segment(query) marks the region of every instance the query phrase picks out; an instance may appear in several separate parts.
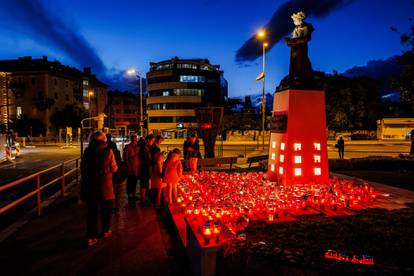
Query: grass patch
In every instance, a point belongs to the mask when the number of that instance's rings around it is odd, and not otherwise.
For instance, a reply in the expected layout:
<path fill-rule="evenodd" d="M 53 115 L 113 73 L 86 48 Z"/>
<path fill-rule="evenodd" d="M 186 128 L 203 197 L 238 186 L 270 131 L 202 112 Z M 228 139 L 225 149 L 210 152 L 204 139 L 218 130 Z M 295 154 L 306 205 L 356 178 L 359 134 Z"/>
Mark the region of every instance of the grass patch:
<path fill-rule="evenodd" d="M 336 170 L 334 172 L 351 176 L 363 179 L 369 181 L 377 182 L 391 186 L 402 188 L 409 190 L 414 191 L 414 171 L 388 171 L 366 170 Z"/>
<path fill-rule="evenodd" d="M 268 224 L 261 222 L 251 222 L 246 230 L 248 237 L 246 241 L 233 241 L 223 248 L 224 263 L 223 267 L 227 268 L 238 269 L 245 275 L 254 268 L 258 275 L 276 270 L 284 265 L 320 271 L 341 271 L 341 273 L 350 273 L 361 272 L 371 273 L 380 271 L 391 272 L 414 272 L 414 264 L 412 260 L 414 253 L 414 205 L 410 205 L 408 208 L 391 211 L 380 209 L 367 209 L 357 215 L 348 217 L 313 217 L 301 218 L 297 221 L 284 223 Z M 345 252 L 351 256 L 366 254 L 374 257 L 376 266 L 372 267 L 339 262 L 324 259 L 323 255 L 329 249 Z"/>

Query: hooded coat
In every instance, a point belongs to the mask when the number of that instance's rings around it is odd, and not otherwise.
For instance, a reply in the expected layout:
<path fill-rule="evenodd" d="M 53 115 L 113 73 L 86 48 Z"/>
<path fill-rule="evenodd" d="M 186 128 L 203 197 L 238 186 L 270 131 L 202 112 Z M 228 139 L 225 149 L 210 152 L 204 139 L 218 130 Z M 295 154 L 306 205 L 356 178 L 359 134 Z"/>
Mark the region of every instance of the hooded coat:
<path fill-rule="evenodd" d="M 118 170 L 118 169 L 114 154 L 105 142 L 95 141 L 88 146 L 84 153 L 81 164 L 81 174 L 82 178 L 81 187 L 81 199 L 87 202 L 100 202 L 114 199 L 113 180 L 112 174 Z"/>

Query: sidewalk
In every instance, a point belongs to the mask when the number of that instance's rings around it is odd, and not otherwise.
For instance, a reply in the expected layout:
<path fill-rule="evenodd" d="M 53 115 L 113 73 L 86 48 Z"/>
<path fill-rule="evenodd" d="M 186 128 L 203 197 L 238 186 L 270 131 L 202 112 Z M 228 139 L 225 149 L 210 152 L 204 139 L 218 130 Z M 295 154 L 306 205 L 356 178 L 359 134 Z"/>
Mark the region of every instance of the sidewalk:
<path fill-rule="evenodd" d="M 100 239 L 97 244 L 89 248 L 85 247 L 85 229 L 86 209 L 85 205 L 78 205 L 75 192 L 71 191 L 69 195 L 61 199 L 44 211 L 41 217 L 33 219 L 0 245 L 0 260 L 2 275 L 135 275 L 189 275 L 188 268 L 183 250 L 178 246 L 178 238 L 175 238 L 172 227 L 168 226 L 152 207 L 141 208 L 136 204 L 124 206 L 119 215 L 114 215 L 112 225 L 113 235 L 105 239 Z"/>

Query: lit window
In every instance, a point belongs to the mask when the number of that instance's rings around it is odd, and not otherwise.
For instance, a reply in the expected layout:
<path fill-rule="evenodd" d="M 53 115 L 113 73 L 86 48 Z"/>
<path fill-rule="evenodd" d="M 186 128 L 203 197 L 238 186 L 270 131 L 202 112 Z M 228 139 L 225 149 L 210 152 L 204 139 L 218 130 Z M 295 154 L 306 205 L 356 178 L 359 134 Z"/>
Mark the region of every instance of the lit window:
<path fill-rule="evenodd" d="M 162 96 L 169 96 L 170 92 L 169 94 L 169 91 L 163 91 L 162 94 Z"/>
<path fill-rule="evenodd" d="M 271 170 L 273 173 L 275 169 L 275 165 L 273 164 L 271 164 Z"/>
<path fill-rule="evenodd" d="M 314 143 L 314 149 L 318 151 L 322 150 L 321 149 L 321 147 L 320 143 Z"/>
<path fill-rule="evenodd" d="M 302 159 L 301 156 L 294 156 L 294 163 L 297 164 L 301 164 L 302 163 Z"/>
<path fill-rule="evenodd" d="M 276 142 L 274 140 L 272 143 L 272 148 L 275 149 L 276 147 Z"/>
<path fill-rule="evenodd" d="M 294 171 L 295 176 L 301 176 L 302 174 L 302 169 L 300 168 L 295 168 Z"/>
<path fill-rule="evenodd" d="M 284 155 L 280 155 L 280 158 L 279 159 L 282 164 L 284 161 Z"/>
<path fill-rule="evenodd" d="M 316 176 L 320 176 L 321 174 L 321 168 L 314 168 L 314 173 Z"/>
<path fill-rule="evenodd" d="M 16 115 L 17 119 L 20 119 L 22 114 L 22 107 L 21 106 L 17 106 L 16 111 Z"/>
<path fill-rule="evenodd" d="M 180 89 L 174 89 L 174 95 L 179 96 L 204 96 L 204 90 L 202 89 L 191 89 L 184 88 Z"/>
<path fill-rule="evenodd" d="M 180 82 L 205 82 L 205 77 L 203 76 L 197 76 L 187 75 L 184 75 L 180 76 Z"/>
<path fill-rule="evenodd" d="M 211 66 L 207 65 L 201 65 L 200 68 L 201 70 L 205 70 L 212 71 L 213 70 Z"/>
<path fill-rule="evenodd" d="M 319 155 L 314 155 L 314 163 L 320 163 L 321 161 L 321 156 Z"/>
<path fill-rule="evenodd" d="M 194 64 L 187 64 L 183 63 L 185 64 L 177 64 L 177 68 L 180 69 L 197 69 L 197 66 Z"/>
<path fill-rule="evenodd" d="M 276 159 L 276 154 L 274 153 L 271 154 L 271 159 L 274 160 Z"/>
<path fill-rule="evenodd" d="M 299 143 L 294 143 L 294 150 L 296 151 L 300 151 L 301 149 L 301 144 Z"/>
<path fill-rule="evenodd" d="M 285 149 L 285 143 L 282 142 L 280 146 L 280 149 L 283 150 Z"/>
<path fill-rule="evenodd" d="M 279 167 L 279 174 L 282 175 L 284 170 L 283 171 L 283 167 Z"/>

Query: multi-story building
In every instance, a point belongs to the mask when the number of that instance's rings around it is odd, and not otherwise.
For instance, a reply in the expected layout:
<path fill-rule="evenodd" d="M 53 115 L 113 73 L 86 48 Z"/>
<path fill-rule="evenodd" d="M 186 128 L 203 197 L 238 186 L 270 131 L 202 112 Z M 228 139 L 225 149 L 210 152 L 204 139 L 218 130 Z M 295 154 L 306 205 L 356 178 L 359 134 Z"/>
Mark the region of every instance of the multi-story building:
<path fill-rule="evenodd" d="M 0 60 L 0 76 L 1 96 L 8 94 L 8 100 L 9 104 L 8 113 L 9 120 L 13 121 L 23 116 L 34 119 L 38 119 L 44 124 L 46 131 L 45 135 L 51 135 L 55 134 L 55 129 L 51 123 L 51 117 L 56 111 L 61 110 L 68 104 L 77 104 L 82 105 L 88 110 L 91 116 L 96 116 L 103 113 L 106 107 L 107 99 L 107 87 L 92 74 L 90 68 L 85 68 L 84 72 L 68 66 L 63 65 L 58 61 L 50 61 L 45 57 L 38 59 L 33 59 L 30 57 L 22 57 L 15 60 Z M 4 117 L 5 108 L 1 108 L 1 116 Z M 6 85 L 6 81 L 8 89 L 7 93 L 4 92 Z M 9 72 L 6 76 L 5 72 Z M 1 99 L 2 102 L 6 100 Z"/>
<path fill-rule="evenodd" d="M 195 108 L 205 106 L 223 106 L 227 99 L 227 82 L 223 76 L 223 72 L 218 65 L 213 65 L 206 59 L 180 59 L 176 57 L 172 59 L 156 63 L 150 63 L 150 70 L 147 74 L 148 90 L 147 106 L 148 118 L 148 131 L 156 134 L 159 133 L 172 138 L 179 138 L 187 135 L 187 130 L 192 129 L 197 127 L 195 112 Z"/>
<path fill-rule="evenodd" d="M 112 132 L 118 135 L 125 136 L 132 132 L 139 133 L 140 127 L 139 128 L 140 116 L 140 98 L 138 95 L 124 91 L 126 92 L 114 91 L 108 91 L 108 101 L 110 104 L 108 107 L 109 124 L 111 132 Z M 143 114 L 145 114 L 145 110 L 144 108 Z M 143 103 L 145 100 L 143 98 Z"/>

